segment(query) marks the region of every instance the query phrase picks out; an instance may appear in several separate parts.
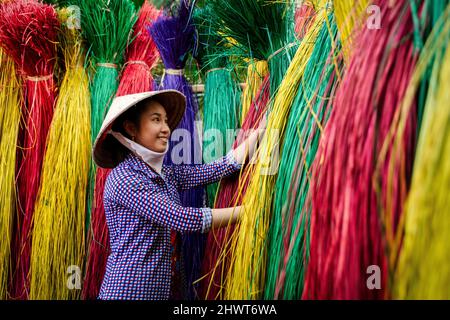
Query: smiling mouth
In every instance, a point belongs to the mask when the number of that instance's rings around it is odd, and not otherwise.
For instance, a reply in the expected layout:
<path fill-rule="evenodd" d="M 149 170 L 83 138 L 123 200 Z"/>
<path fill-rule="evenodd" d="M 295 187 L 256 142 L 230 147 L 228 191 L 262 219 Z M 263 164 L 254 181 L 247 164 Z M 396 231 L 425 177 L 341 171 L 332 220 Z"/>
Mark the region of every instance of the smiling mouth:
<path fill-rule="evenodd" d="M 168 142 L 168 138 L 159 137 L 161 138 L 158 138 L 164 142 Z"/>

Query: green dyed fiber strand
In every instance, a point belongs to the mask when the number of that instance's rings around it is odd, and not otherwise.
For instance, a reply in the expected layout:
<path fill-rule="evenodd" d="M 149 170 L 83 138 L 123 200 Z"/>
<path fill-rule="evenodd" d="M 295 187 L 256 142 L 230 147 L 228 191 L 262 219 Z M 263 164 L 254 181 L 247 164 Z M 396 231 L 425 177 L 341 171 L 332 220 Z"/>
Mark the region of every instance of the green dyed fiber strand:
<path fill-rule="evenodd" d="M 241 91 L 231 73 L 227 68 L 213 70 L 209 72 L 206 77 L 204 103 L 204 117 L 203 154 L 203 158 L 206 163 L 210 162 L 225 154 L 231 149 L 234 138 L 233 132 L 239 122 L 238 110 L 240 103 L 240 97 Z M 207 186 L 207 190 L 208 202 L 210 206 L 214 205 L 216 195 L 218 186 L 218 182 Z"/>
<path fill-rule="evenodd" d="M 199 47 L 197 57 L 202 65 L 202 70 L 206 72 L 205 88 L 203 112 L 203 159 L 206 164 L 215 160 L 230 150 L 235 136 L 228 137 L 227 135 L 234 132 L 239 122 L 239 111 L 241 90 L 230 70 L 229 65 L 229 59 L 225 56 L 221 56 L 220 52 L 226 49 L 219 45 L 223 37 L 213 31 L 208 17 L 212 14 L 211 7 L 207 5 L 205 8 L 199 9 L 195 12 L 194 21 L 197 28 L 199 40 Z M 213 207 L 218 187 L 218 183 L 207 185 L 207 200 L 209 205 Z"/>
<path fill-rule="evenodd" d="M 137 13 L 133 2 L 130 0 L 100 1 L 96 0 L 79 0 L 75 3 L 79 6 L 81 14 L 81 24 L 83 35 L 90 47 L 89 50 L 90 54 L 89 58 L 95 73 L 93 78 L 90 83 L 91 97 L 91 139 L 93 144 L 101 126 L 102 122 L 116 93 L 118 86 L 119 69 L 124 59 L 124 51 L 130 41 L 133 26 L 137 18 Z M 86 223 L 86 229 L 90 224 L 91 208 L 94 192 L 96 168 L 95 164 L 91 161 L 89 180 L 88 207 Z"/>
<path fill-rule="evenodd" d="M 333 48 L 337 33 L 337 27 L 331 14 L 330 16 L 331 31 L 325 22 L 320 32 L 310 59 L 306 68 L 289 116 L 275 189 L 272 220 L 270 226 L 268 240 L 268 261 L 264 295 L 265 299 L 281 298 L 286 299 L 297 299 L 301 298 L 309 248 L 309 210 L 306 199 L 309 188 L 309 171 L 315 158 L 321 132 L 317 121 L 323 126 L 329 114 L 328 106 L 332 90 L 336 85 L 336 77 L 335 66 L 331 57 L 340 51 L 340 44 Z M 281 294 L 277 297 L 276 288 L 286 258 L 285 251 L 292 241 L 293 247 L 285 269 L 285 279 Z M 298 223 L 299 229 L 296 235 L 296 229 Z"/>
<path fill-rule="evenodd" d="M 410 0 L 411 7 L 414 24 L 414 35 L 416 39 L 417 35 L 416 35 L 421 29 L 425 39 L 429 34 L 436 24 L 450 1 L 448 0 L 436 1 L 430 0 L 426 0 L 424 4 L 423 12 L 421 13 L 420 26 L 416 26 L 416 16 L 419 20 L 415 0 Z M 429 68 L 425 73 L 423 78 L 421 82 L 418 94 L 417 127 L 417 135 L 418 137 L 420 132 L 423 116 L 424 110 L 428 93 L 428 89 L 430 82 L 431 75 L 431 71 Z M 427 24 L 427 17 L 431 17 L 431 21 Z M 421 50 L 423 47 L 423 42 L 420 48 Z"/>
<path fill-rule="evenodd" d="M 293 1 L 265 0 L 209 0 L 214 15 L 210 15 L 211 27 L 222 35 L 223 41 L 229 49 L 221 54 L 259 60 L 267 60 L 269 64 L 270 82 L 270 96 L 274 97 L 296 50 L 298 45 L 295 35 L 294 24 L 294 8 Z"/>

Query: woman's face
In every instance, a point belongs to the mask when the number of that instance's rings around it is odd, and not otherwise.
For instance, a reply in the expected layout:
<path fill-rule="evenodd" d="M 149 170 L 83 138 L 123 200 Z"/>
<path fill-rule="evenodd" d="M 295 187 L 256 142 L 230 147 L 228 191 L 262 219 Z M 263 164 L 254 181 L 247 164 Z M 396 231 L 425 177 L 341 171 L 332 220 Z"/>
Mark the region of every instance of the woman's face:
<path fill-rule="evenodd" d="M 133 137 L 135 142 L 155 152 L 160 153 L 166 151 L 169 141 L 170 133 L 170 129 L 168 125 L 168 121 L 166 112 L 163 106 L 158 101 L 151 101 L 144 107 L 145 109 L 141 114 L 139 121 L 139 126 L 137 127 L 127 120 L 124 125 L 128 133 Z"/>

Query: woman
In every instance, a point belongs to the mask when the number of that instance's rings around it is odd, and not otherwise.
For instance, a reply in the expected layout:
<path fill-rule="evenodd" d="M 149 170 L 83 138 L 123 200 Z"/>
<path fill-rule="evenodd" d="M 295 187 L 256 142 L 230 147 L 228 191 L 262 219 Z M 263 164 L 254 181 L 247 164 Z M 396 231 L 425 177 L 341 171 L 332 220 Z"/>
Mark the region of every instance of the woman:
<path fill-rule="evenodd" d="M 241 212 L 241 207 L 219 209 L 182 207 L 180 204 L 179 191 L 215 182 L 240 170 L 241 166 L 252 153 L 259 137 L 257 132 L 252 133 L 246 141 L 223 157 L 209 164 L 199 165 L 183 165 L 163 166 L 163 160 L 168 148 L 170 134 L 177 126 L 185 111 L 185 96 L 173 89 L 129 95 L 115 98 L 105 119 L 94 145 L 93 156 L 98 166 L 105 168 L 113 168 L 106 181 L 103 198 L 107 224 L 110 235 L 111 253 L 108 258 L 106 269 L 99 296 L 100 299 L 169 299 L 171 279 L 170 258 L 170 233 L 172 229 L 180 232 L 207 231 L 211 228 L 216 228 L 236 222 Z"/>

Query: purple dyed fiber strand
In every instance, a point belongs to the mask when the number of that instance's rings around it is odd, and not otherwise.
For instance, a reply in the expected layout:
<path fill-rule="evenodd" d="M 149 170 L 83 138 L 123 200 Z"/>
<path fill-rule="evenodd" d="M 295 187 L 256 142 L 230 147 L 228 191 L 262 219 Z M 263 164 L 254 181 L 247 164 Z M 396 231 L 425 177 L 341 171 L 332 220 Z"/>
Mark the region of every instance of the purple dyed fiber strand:
<path fill-rule="evenodd" d="M 148 29 L 158 48 L 162 60 L 166 69 L 184 69 L 188 56 L 194 45 L 195 41 L 195 29 L 192 23 L 191 14 L 192 4 L 185 0 L 181 0 L 177 16 L 172 17 L 162 16 L 149 27 Z M 198 107 L 197 102 L 193 95 L 192 89 L 184 75 L 175 75 L 166 73 L 159 86 L 159 89 L 175 89 L 183 93 L 186 97 L 186 111 L 177 129 L 186 129 L 190 134 L 190 165 L 202 159 L 199 139 L 197 130 L 195 126 L 195 116 L 198 111 Z M 205 235 L 198 233 L 182 234 L 182 242 L 181 251 L 187 283 L 191 284 L 200 277 L 201 265 L 206 239 Z M 181 202 L 183 206 L 196 207 L 202 207 L 204 204 L 204 188 L 196 188 L 191 190 L 185 191 L 180 193 Z M 198 285 L 188 285 L 186 297 L 180 297 L 191 300 L 198 298 L 196 294 Z M 171 156 L 174 144 L 171 140 L 169 150 L 164 162 L 167 166 L 173 164 Z M 185 146 L 184 150 L 188 150 Z"/>

